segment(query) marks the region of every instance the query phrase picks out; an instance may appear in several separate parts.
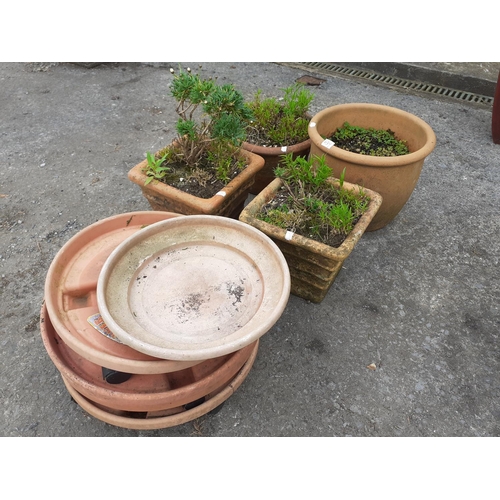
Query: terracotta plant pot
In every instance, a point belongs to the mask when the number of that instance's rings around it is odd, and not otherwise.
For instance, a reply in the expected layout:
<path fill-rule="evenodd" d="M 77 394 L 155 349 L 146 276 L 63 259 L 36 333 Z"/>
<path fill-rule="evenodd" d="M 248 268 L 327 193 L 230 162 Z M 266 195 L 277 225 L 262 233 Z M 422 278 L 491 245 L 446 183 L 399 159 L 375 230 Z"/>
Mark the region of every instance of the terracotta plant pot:
<path fill-rule="evenodd" d="M 58 251 L 49 268 L 45 283 L 45 301 L 49 315 L 56 331 L 70 348 L 86 359 L 100 366 L 127 373 L 144 374 L 165 373 L 193 366 L 198 361 L 175 361 L 155 358 L 135 350 L 117 340 L 101 320 L 97 302 L 97 282 L 104 263 L 115 248 L 126 239 L 148 225 L 180 216 L 179 214 L 159 211 L 145 211 L 126 213 L 110 217 L 92 224 L 75 235 Z"/>
<path fill-rule="evenodd" d="M 339 178 L 345 167 L 345 181 L 371 189 L 382 195 L 383 203 L 367 229 L 368 232 L 382 228 L 394 219 L 409 199 L 418 181 L 425 158 L 432 152 L 436 143 L 436 137 L 431 127 L 421 119 L 407 112 L 389 106 L 363 103 L 354 103 L 334 106 L 322 110 L 313 117 L 309 125 L 309 134 L 311 141 L 310 155 L 325 155 L 327 163 L 332 169 L 335 177 Z M 405 140 L 410 151 L 408 155 L 389 157 L 379 157 L 356 154 L 337 147 L 324 139 L 331 136 L 336 129 L 342 126 L 345 122 L 357 126 L 393 131 L 398 139 Z"/>
<path fill-rule="evenodd" d="M 113 251 L 103 266 L 97 285 L 97 304 L 104 321 L 117 337 L 132 348 L 155 357 L 183 361 L 209 359 L 237 351 L 254 342 L 269 330 L 280 317 L 289 299 L 290 287 L 290 276 L 285 258 L 273 241 L 261 232 L 239 221 L 219 216 L 193 215 L 162 221 L 147 227 L 128 238 Z"/>
<path fill-rule="evenodd" d="M 204 402 L 192 408 L 181 407 L 155 412 L 127 412 L 106 407 L 90 400 L 79 393 L 63 375 L 62 377 L 69 393 L 80 407 L 92 416 L 106 423 L 123 428 L 139 430 L 148 430 L 168 428 L 183 424 L 196 419 L 210 412 L 214 412 L 223 403 L 238 389 L 249 374 L 257 355 L 258 347 L 258 341 L 250 356 L 236 376 L 228 383 L 207 395 Z"/>
<path fill-rule="evenodd" d="M 256 195 L 275 179 L 274 169 L 279 166 L 281 155 L 292 153 L 293 157 L 301 156 L 305 158 L 309 155 L 311 140 L 307 140 L 297 144 L 280 147 L 265 147 L 247 142 L 243 142 L 242 147 L 246 150 L 261 156 L 265 161 L 264 167 L 256 175 L 254 184 L 250 189 L 250 193 Z"/>
<path fill-rule="evenodd" d="M 245 207 L 240 216 L 240 220 L 260 230 L 274 241 L 283 253 L 290 269 L 291 281 L 291 293 L 298 296 L 319 304 L 324 298 L 340 270 L 344 261 L 350 254 L 381 206 L 383 198 L 377 193 L 368 189 L 363 190 L 371 199 L 368 208 L 339 248 L 335 248 L 300 235 L 285 230 L 258 219 L 257 215 L 265 204 L 272 200 L 283 184 L 282 180 L 277 178 L 262 191 Z M 344 188 L 359 191 L 360 187 L 344 181 Z"/>
<path fill-rule="evenodd" d="M 154 210 L 173 212 L 188 215 L 216 215 L 237 218 L 248 196 L 250 188 L 254 184 L 255 176 L 264 166 L 264 159 L 256 154 L 241 149 L 241 154 L 247 158 L 248 164 L 246 168 L 220 191 L 210 198 L 204 199 L 185 192 L 162 182 L 154 180 L 147 185 L 144 184 L 148 178 L 144 171 L 147 166 L 147 160 L 144 160 L 129 171 L 128 178 L 140 187 L 144 196 Z"/>
<path fill-rule="evenodd" d="M 164 374 L 134 375 L 121 383 L 111 384 L 104 379 L 102 367 L 87 360 L 71 350 L 57 334 L 44 305 L 40 315 L 40 329 L 43 342 L 49 356 L 66 381 L 82 395 L 97 403 L 116 410 L 143 412 L 160 411 L 189 405 L 204 398 L 213 391 L 226 384 L 234 377 L 248 359 L 256 346 L 255 343 L 241 350 L 229 355 L 200 362 L 192 367 Z"/>

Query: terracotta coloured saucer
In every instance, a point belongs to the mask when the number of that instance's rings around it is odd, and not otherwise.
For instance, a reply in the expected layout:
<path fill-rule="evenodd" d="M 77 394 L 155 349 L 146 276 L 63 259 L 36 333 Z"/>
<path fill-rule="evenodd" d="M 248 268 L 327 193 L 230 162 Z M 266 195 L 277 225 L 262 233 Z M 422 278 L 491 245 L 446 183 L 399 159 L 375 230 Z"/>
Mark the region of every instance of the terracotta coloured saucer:
<path fill-rule="evenodd" d="M 97 306 L 96 293 L 98 277 L 104 263 L 114 249 L 127 238 L 148 226 L 159 221 L 180 217 L 177 213 L 144 211 L 121 214 L 94 223 L 73 236 L 58 252 L 50 265 L 45 282 L 45 303 L 55 330 L 69 347 L 86 359 L 103 367 L 129 373 L 143 374 L 166 373 L 191 366 L 198 361 L 181 362 L 155 358 L 135 350 L 113 338 L 112 333 L 102 319 Z"/>
<path fill-rule="evenodd" d="M 117 411 L 96 403 L 82 395 L 62 376 L 64 382 L 69 393 L 80 407 L 92 416 L 106 423 L 123 428 L 141 430 L 150 430 L 174 427 L 191 421 L 217 409 L 223 403 L 239 388 L 250 372 L 257 355 L 258 347 L 257 342 L 249 358 L 235 377 L 229 383 L 207 395 L 203 403 L 193 408 L 187 409 L 183 407 L 157 412 L 129 412 Z"/>
<path fill-rule="evenodd" d="M 40 329 L 43 342 L 49 356 L 66 381 L 82 395 L 97 403 L 116 410 L 143 412 L 161 411 L 190 404 L 206 397 L 209 393 L 226 384 L 234 377 L 251 355 L 257 343 L 255 343 L 237 352 L 220 357 L 207 360 L 179 371 L 162 374 L 133 375 L 122 383 L 112 385 L 106 382 L 103 376 L 101 367 L 87 360 L 66 346 L 52 325 L 45 306 L 43 305 L 40 316 Z"/>
<path fill-rule="evenodd" d="M 153 224 L 129 237 L 113 251 L 102 268 L 97 285 L 97 304 L 105 323 L 121 341 L 136 350 L 160 358 L 183 361 L 214 358 L 237 351 L 254 342 L 269 330 L 280 317 L 288 301 L 290 292 L 290 276 L 285 258 L 275 243 L 260 231 L 242 222 L 224 217 L 204 215 L 193 215 L 166 220 Z"/>

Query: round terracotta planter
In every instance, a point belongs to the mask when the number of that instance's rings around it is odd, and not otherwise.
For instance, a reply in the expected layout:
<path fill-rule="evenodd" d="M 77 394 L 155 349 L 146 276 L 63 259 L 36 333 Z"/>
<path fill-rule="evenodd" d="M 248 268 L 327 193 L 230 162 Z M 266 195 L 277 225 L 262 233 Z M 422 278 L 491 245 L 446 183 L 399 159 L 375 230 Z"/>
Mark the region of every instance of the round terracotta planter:
<path fill-rule="evenodd" d="M 255 343 L 230 355 L 203 361 L 190 368 L 164 374 L 133 375 L 120 384 L 110 384 L 104 379 L 102 367 L 87 360 L 68 348 L 57 334 L 51 322 L 44 304 L 40 316 L 40 329 L 43 342 L 49 356 L 66 381 L 81 394 L 94 402 L 116 410 L 142 412 L 161 411 L 193 404 L 230 381 L 247 361 L 255 347 Z"/>
<path fill-rule="evenodd" d="M 268 331 L 280 317 L 288 301 L 290 292 L 290 274 L 285 258 L 275 243 L 262 232 L 242 222 L 224 217 L 205 215 L 193 215 L 186 217 L 173 218 L 153 224 L 131 236 L 114 250 L 104 264 L 97 283 L 97 304 L 104 321 L 119 339 L 134 349 L 158 358 L 183 361 L 209 359 L 235 352 L 252 343 Z"/>
<path fill-rule="evenodd" d="M 418 181 L 425 159 L 435 147 L 436 137 L 432 129 L 426 122 L 410 113 L 389 106 L 365 103 L 353 103 L 333 106 L 319 112 L 311 119 L 308 130 L 311 141 L 310 155 L 325 156 L 328 164 L 333 170 L 333 175 L 339 178 L 345 168 L 345 180 L 353 184 L 357 184 L 379 193 L 383 199 L 382 205 L 366 231 L 372 231 L 382 228 L 394 219 L 409 199 Z M 345 123 L 360 127 L 392 130 L 398 138 L 406 141 L 411 154 L 392 157 L 376 157 L 353 153 L 334 146 L 331 141 L 324 140 Z"/>
<path fill-rule="evenodd" d="M 275 179 L 274 169 L 278 167 L 282 155 L 288 154 L 292 153 L 294 159 L 299 156 L 306 157 L 309 153 L 311 142 L 312 140 L 308 139 L 300 143 L 292 145 L 279 147 L 265 147 L 255 144 L 247 142 L 242 142 L 242 148 L 258 155 L 264 159 L 264 167 L 256 174 L 254 184 L 250 189 L 250 193 L 256 195 L 261 191 Z"/>
<path fill-rule="evenodd" d="M 156 358 L 137 351 L 122 343 L 117 339 L 112 340 L 112 334 L 101 320 L 97 302 L 97 281 L 104 263 L 114 249 L 126 239 L 148 225 L 161 221 L 179 217 L 177 213 L 145 211 L 120 214 L 94 223 L 72 237 L 58 252 L 50 265 L 45 282 L 45 303 L 55 330 L 69 347 L 84 358 L 100 366 L 128 373 L 143 374 L 166 373 L 179 370 L 194 365 L 197 361 L 181 362 Z"/>
<path fill-rule="evenodd" d="M 155 412 L 130 412 L 118 411 L 96 403 L 82 395 L 62 376 L 64 382 L 69 393 L 80 407 L 92 416 L 106 423 L 119 427 L 137 430 L 149 430 L 167 428 L 183 424 L 196 419 L 214 410 L 228 399 L 241 385 L 248 375 L 257 356 L 258 346 L 258 341 L 253 348 L 250 356 L 237 374 L 230 382 L 207 395 L 204 402 L 199 405 L 189 409 L 183 408 L 177 408 Z"/>

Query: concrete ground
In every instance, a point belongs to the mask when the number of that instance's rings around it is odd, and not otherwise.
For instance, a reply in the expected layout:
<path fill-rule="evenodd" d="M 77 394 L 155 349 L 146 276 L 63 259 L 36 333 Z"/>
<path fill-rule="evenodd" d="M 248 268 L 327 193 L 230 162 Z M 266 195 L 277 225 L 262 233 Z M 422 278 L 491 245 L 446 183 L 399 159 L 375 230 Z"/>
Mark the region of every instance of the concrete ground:
<path fill-rule="evenodd" d="M 168 90 L 171 63 L 112 63 L 89 68 L 67 63 L 0 63 L 0 174 L 0 393 L 3 411 L 0 415 L 0 436 L 162 436 L 185 437 L 302 436 L 417 437 L 421 436 L 500 437 L 499 307 L 500 291 L 500 146 L 491 142 L 491 107 L 386 87 L 335 75 L 317 74 L 278 63 L 185 63 L 205 76 L 217 76 L 221 82 L 232 82 L 248 97 L 258 89 L 271 96 L 306 73 L 325 80 L 311 89 L 315 95 L 311 111 L 346 102 L 373 102 L 397 107 L 423 118 L 435 131 L 438 145 L 426 161 L 414 193 L 396 220 L 381 230 L 363 235 L 322 304 L 313 304 L 292 295 L 278 323 L 262 337 L 257 359 L 248 377 L 217 413 L 176 427 L 151 431 L 139 431 L 115 427 L 88 415 L 71 399 L 40 338 L 39 319 L 46 273 L 56 253 L 73 235 L 94 222 L 119 213 L 151 209 L 138 188 L 127 179 L 127 171 L 145 157 L 145 152 L 158 150 L 175 136 L 174 102 Z M 366 368 L 374 362 L 376 370 Z"/>

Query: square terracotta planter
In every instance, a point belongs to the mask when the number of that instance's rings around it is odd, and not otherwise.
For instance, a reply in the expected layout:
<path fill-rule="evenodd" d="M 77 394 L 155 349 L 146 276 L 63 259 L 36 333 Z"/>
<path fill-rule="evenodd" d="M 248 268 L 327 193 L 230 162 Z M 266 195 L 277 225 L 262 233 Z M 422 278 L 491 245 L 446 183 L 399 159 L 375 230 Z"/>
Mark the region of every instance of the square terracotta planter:
<path fill-rule="evenodd" d="M 283 184 L 282 180 L 278 178 L 273 181 L 252 200 L 243 210 L 240 215 L 239 220 L 251 225 L 263 232 L 275 242 L 282 252 L 289 267 L 291 278 L 291 293 L 312 302 L 319 303 L 323 300 L 343 265 L 344 260 L 348 257 L 383 203 L 381 195 L 369 189 L 364 188 L 364 192 L 370 197 L 370 202 L 367 210 L 362 216 L 342 244 L 337 248 L 318 242 L 314 240 L 285 230 L 258 219 L 257 214 L 261 211 L 262 207 L 272 200 Z M 344 188 L 359 192 L 360 186 L 344 182 Z M 339 182 L 332 178 L 328 180 L 333 184 Z"/>
<path fill-rule="evenodd" d="M 144 171 L 148 165 L 146 159 L 131 169 L 128 174 L 128 178 L 140 187 L 144 196 L 148 201 L 153 210 L 173 212 L 185 215 L 216 215 L 237 218 L 243 207 L 255 179 L 255 175 L 264 167 L 264 159 L 256 154 L 241 149 L 240 154 L 247 158 L 247 167 L 221 190 L 210 198 L 201 198 L 185 192 L 160 181 L 154 180 L 147 185 L 144 184 L 148 178 Z"/>

